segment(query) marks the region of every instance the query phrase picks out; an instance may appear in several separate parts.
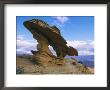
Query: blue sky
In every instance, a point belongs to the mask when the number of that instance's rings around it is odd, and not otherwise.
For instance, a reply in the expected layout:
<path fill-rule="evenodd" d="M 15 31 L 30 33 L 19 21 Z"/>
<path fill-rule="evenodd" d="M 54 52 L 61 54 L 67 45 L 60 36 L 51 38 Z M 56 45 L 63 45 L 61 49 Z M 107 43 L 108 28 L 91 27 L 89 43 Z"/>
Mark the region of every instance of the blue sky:
<path fill-rule="evenodd" d="M 29 47 L 25 49 L 23 48 L 25 45 L 26 42 L 26 45 L 31 45 L 29 46 L 34 47 L 30 49 L 36 49 L 35 46 L 36 46 L 36 42 L 33 38 L 31 33 L 23 26 L 23 22 L 27 20 L 36 19 L 40 19 L 46 22 L 50 25 L 52 26 L 53 25 L 57 26 L 60 30 L 61 31 L 61 35 L 65 38 L 68 44 L 69 45 L 74 47 L 77 48 L 81 55 L 82 54 L 86 55 L 93 54 L 94 52 L 94 16 L 17 16 L 16 19 L 17 38 L 17 52 L 21 53 L 21 52 L 25 51 L 24 53 L 28 51 L 29 52 L 30 52 L 29 49 L 30 51 Z"/>

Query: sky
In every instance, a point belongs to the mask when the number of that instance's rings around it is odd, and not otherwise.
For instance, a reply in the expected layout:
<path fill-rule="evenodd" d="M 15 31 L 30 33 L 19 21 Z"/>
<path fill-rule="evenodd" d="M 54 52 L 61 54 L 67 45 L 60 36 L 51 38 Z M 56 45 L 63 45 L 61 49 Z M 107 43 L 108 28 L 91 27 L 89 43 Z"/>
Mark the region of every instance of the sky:
<path fill-rule="evenodd" d="M 94 16 L 17 16 L 16 19 L 16 23 L 17 39 L 17 54 L 29 54 L 31 53 L 30 50 L 37 50 L 36 48 L 37 42 L 33 37 L 31 33 L 23 26 L 23 22 L 29 20 L 34 19 L 38 19 L 42 20 L 46 22 L 51 26 L 53 25 L 57 26 L 60 30 L 61 34 L 67 42 L 67 45 L 70 46 L 71 46 L 77 49 L 80 56 L 81 55 L 93 55 L 94 53 Z M 50 50 L 55 54 L 55 53 L 52 47 L 50 46 L 49 45 Z"/>

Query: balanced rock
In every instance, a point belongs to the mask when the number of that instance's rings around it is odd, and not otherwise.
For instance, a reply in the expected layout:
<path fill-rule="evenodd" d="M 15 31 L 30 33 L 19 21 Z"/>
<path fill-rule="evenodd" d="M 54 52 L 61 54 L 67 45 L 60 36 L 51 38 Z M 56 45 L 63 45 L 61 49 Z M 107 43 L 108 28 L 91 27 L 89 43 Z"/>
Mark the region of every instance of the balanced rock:
<path fill-rule="evenodd" d="M 56 65 L 61 65 L 65 64 L 64 58 L 66 55 L 70 55 L 72 56 L 76 55 L 77 57 L 78 53 L 77 50 L 74 48 L 70 46 L 68 48 L 66 40 L 62 37 L 59 29 L 55 26 L 48 26 L 50 25 L 45 22 L 41 20 L 37 19 L 33 19 L 31 20 L 26 21 L 23 23 L 26 28 L 32 33 L 34 39 L 36 39 L 38 43 L 37 48 L 38 51 L 31 51 L 33 55 L 34 60 L 38 61 L 40 64 L 44 65 L 44 66 L 49 64 L 50 62 L 53 63 L 58 64 Z M 50 50 L 48 46 L 50 46 L 48 45 L 52 46 L 55 51 L 57 55 L 58 56 L 54 56 Z"/>

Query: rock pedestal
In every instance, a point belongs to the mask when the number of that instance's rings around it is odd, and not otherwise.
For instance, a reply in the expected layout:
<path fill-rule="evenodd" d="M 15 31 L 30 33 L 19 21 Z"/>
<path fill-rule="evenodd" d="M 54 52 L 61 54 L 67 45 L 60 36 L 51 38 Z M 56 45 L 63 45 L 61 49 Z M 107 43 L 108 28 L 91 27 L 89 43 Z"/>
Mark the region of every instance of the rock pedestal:
<path fill-rule="evenodd" d="M 64 64 L 64 60 L 60 58 L 57 58 L 57 57 L 53 55 L 48 46 L 49 46 L 49 44 L 47 40 L 41 35 L 39 35 L 39 34 L 34 32 L 33 36 L 34 35 L 33 37 L 38 41 L 37 48 L 38 51 L 32 51 L 34 50 L 31 51 L 33 55 L 33 59 L 31 60 L 33 60 L 38 64 L 45 66 L 46 66 L 51 63 L 51 64 L 62 65 Z"/>
<path fill-rule="evenodd" d="M 51 26 L 45 22 L 41 20 L 35 19 L 30 20 L 26 21 L 23 23 L 26 28 L 32 33 L 34 39 L 36 39 L 38 43 L 37 48 L 38 51 L 31 51 L 33 54 L 33 60 L 39 63 L 40 64 L 45 66 L 49 64 L 49 63 L 53 64 L 51 63 L 58 65 L 63 65 L 65 63 L 64 58 L 66 55 L 70 55 L 72 56 L 76 55 L 77 57 L 78 53 L 77 50 L 72 47 L 68 47 L 67 44 L 66 40 L 62 37 L 59 29 L 55 26 Z M 55 51 L 57 55 L 56 58 L 49 49 L 48 45 L 49 47 L 49 45 L 52 46 Z"/>

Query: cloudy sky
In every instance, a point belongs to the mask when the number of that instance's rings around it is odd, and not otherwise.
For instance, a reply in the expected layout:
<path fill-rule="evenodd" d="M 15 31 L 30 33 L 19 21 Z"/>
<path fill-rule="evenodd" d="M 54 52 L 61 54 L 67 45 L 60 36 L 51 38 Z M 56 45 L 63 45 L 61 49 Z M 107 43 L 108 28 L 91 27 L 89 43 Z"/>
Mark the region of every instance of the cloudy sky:
<path fill-rule="evenodd" d="M 50 25 L 55 25 L 60 29 L 61 33 L 62 36 L 64 37 L 68 44 L 66 45 L 71 46 L 77 49 L 80 56 L 81 55 L 93 55 L 94 53 L 94 17 L 92 16 L 17 16 L 16 19 L 16 24 L 17 28 L 16 26 L 17 32 L 17 54 L 29 54 L 31 53 L 30 50 L 36 50 L 37 41 L 34 39 L 33 38 L 32 34 L 23 26 L 23 22 L 27 20 L 36 19 L 40 19 L 45 21 Z M 54 50 L 49 45 L 49 47 L 54 54 L 55 54 Z"/>

